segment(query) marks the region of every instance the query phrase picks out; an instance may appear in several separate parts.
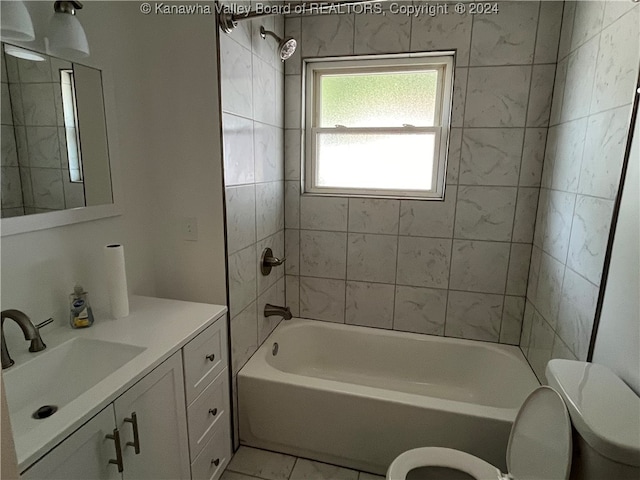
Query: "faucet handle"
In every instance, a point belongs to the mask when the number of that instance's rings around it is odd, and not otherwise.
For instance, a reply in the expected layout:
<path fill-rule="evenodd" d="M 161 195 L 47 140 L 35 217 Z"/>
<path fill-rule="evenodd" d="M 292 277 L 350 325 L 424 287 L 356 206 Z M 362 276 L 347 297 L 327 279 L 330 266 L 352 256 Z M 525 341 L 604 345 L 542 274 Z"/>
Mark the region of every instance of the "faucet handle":
<path fill-rule="evenodd" d="M 267 247 L 263 252 L 261 258 L 260 267 L 262 275 L 266 276 L 270 274 L 272 267 L 279 266 L 283 264 L 286 258 L 280 258 L 274 257 L 271 248 Z"/>

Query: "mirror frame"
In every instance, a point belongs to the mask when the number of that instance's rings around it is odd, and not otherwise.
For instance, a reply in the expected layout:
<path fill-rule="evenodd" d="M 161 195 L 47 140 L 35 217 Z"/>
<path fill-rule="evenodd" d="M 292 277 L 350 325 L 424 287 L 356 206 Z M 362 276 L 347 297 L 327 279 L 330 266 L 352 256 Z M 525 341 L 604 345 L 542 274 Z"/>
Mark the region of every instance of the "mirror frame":
<path fill-rule="evenodd" d="M 48 229 L 62 226 L 108 218 L 122 215 L 121 201 L 122 197 L 119 164 L 119 144 L 117 132 L 117 123 L 115 117 L 115 95 L 111 73 L 95 63 L 88 57 L 81 62 L 90 67 L 100 69 L 102 76 L 103 94 L 107 132 L 107 144 L 109 152 L 109 164 L 111 172 L 113 203 L 103 205 L 79 207 L 72 209 L 13 217 L 0 219 L 0 237 L 14 235 Z M 47 55 L 52 56 L 28 43 L 19 42 L 3 42 Z M 64 59 L 73 62 L 77 62 L 72 59 Z"/>

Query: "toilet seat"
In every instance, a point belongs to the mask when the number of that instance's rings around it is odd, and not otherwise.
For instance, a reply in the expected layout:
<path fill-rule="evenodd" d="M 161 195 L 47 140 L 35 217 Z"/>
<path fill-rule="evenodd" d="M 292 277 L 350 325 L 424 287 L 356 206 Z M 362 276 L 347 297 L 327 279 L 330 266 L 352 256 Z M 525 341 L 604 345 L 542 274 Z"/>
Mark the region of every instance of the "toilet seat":
<path fill-rule="evenodd" d="M 520 480 L 533 480 L 543 478 L 549 480 L 566 480 L 569 475 L 572 452 L 571 423 L 567 409 L 560 395 L 550 387 L 542 386 L 533 391 L 524 402 L 515 419 L 508 442 L 506 463 L 509 471 L 509 475 L 504 475 L 494 466 L 485 461 L 467 453 L 448 448 L 432 447 L 416 448 L 403 453 L 394 460 L 387 471 L 387 480 L 404 480 L 411 470 L 422 467 L 446 467 L 466 473 L 479 480 L 495 480 L 509 478 Z"/>

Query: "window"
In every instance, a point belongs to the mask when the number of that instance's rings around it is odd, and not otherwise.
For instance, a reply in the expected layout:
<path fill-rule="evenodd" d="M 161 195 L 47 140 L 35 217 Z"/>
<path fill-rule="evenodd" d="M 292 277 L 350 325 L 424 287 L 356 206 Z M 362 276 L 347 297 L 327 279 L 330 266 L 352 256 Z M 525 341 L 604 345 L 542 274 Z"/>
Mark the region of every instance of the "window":
<path fill-rule="evenodd" d="M 453 79 L 453 52 L 441 52 L 436 54 L 420 54 L 319 59 L 305 60 L 305 122 L 304 189 L 305 193 L 355 196 L 443 198 Z"/>
<path fill-rule="evenodd" d="M 79 147 L 80 143 L 79 138 L 74 76 L 73 70 L 67 69 L 61 69 L 60 71 L 63 111 L 65 130 L 69 176 L 72 183 L 83 183 L 83 178 L 82 161 Z"/>

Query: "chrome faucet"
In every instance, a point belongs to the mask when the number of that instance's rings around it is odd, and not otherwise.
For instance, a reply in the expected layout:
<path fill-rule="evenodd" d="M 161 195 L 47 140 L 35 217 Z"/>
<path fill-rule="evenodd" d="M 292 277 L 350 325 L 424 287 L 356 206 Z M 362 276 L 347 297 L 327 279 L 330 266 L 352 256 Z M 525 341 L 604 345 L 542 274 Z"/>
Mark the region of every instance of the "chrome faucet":
<path fill-rule="evenodd" d="M 266 318 L 272 316 L 282 316 L 284 320 L 290 320 L 292 317 L 292 315 L 289 307 L 285 307 L 272 305 L 267 303 L 264 309 L 264 317 Z"/>
<path fill-rule="evenodd" d="M 0 328 L 1 344 L 1 359 L 2 369 L 6 369 L 15 363 L 9 355 L 5 341 L 4 330 L 4 322 L 6 318 L 10 318 L 16 322 L 23 332 L 25 340 L 32 340 L 28 351 L 33 352 L 38 352 L 43 350 L 47 347 L 42 340 L 38 328 L 50 323 L 54 320 L 50 319 L 37 326 L 34 325 L 26 314 L 18 310 L 5 310 L 1 312 Z"/>

